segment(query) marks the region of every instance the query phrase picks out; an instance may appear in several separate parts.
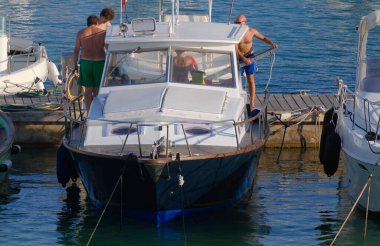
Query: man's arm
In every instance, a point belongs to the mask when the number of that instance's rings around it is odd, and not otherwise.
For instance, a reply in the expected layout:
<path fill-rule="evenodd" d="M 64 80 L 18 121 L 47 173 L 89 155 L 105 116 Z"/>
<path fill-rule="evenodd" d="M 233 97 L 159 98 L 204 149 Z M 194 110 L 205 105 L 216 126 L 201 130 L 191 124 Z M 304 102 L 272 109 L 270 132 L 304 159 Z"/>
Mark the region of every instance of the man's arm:
<path fill-rule="evenodd" d="M 74 47 L 73 56 L 73 64 L 74 70 L 78 71 L 78 60 L 80 48 L 80 43 L 79 32 L 78 35 L 77 35 Z"/>
<path fill-rule="evenodd" d="M 268 44 L 272 46 L 272 48 L 276 48 L 277 46 L 276 44 L 271 41 L 271 40 L 260 33 L 256 30 L 253 30 L 254 34 L 254 38 L 255 37 Z"/>

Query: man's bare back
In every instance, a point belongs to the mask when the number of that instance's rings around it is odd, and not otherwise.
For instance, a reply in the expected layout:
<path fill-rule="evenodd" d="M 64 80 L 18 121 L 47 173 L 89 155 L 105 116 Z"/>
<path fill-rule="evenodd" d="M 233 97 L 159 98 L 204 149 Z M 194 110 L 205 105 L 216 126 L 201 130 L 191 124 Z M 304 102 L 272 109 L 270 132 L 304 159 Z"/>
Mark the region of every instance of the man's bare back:
<path fill-rule="evenodd" d="M 105 44 L 104 39 L 105 41 L 105 31 L 101 29 L 94 25 L 85 28 L 78 32 L 75 47 L 75 49 L 79 49 L 82 48 L 81 53 L 81 58 L 87 60 L 105 60 L 105 53 L 104 48 Z"/>

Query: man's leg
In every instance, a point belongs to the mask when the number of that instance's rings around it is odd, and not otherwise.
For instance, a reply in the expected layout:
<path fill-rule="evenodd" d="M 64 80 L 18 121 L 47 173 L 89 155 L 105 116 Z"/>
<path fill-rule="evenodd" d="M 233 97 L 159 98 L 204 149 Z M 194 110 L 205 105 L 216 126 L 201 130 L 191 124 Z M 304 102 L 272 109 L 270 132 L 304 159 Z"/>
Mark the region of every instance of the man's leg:
<path fill-rule="evenodd" d="M 91 99 L 93 99 L 98 95 L 99 91 L 99 87 L 93 87 L 93 98 Z"/>
<path fill-rule="evenodd" d="M 87 111 L 89 111 L 90 107 L 92 101 L 93 87 L 86 87 L 85 90 L 84 97 L 84 101 L 86 108 Z"/>
<path fill-rule="evenodd" d="M 254 102 L 255 96 L 255 90 L 254 75 L 252 74 L 253 75 L 248 75 L 246 76 L 248 85 L 249 92 L 250 98 L 250 105 L 251 111 L 253 110 L 255 106 Z"/>

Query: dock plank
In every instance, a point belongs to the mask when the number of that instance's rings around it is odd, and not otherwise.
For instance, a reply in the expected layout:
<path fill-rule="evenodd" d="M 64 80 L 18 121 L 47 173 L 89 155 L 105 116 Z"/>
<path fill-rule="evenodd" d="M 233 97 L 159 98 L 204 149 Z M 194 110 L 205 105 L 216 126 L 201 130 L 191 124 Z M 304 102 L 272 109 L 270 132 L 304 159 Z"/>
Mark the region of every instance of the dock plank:
<path fill-rule="evenodd" d="M 271 94 L 269 100 L 268 111 L 275 112 L 289 112 L 298 110 L 314 106 L 322 106 L 326 109 L 330 108 L 334 105 L 336 96 L 335 94 Z M 32 97 L 8 96 L 2 95 L 0 98 L 0 105 L 9 104 L 25 105 L 29 105 L 45 103 L 56 103 L 58 104 L 62 102 L 62 99 L 59 95 L 55 96 L 55 95 L 36 97 Z M 258 106 L 262 106 L 264 99 L 264 94 L 258 94 L 255 98 L 255 104 Z"/>
<path fill-rule="evenodd" d="M 291 96 L 292 98 L 298 106 L 299 108 L 304 109 L 310 107 L 308 106 L 313 106 L 311 105 L 307 105 L 302 98 L 302 95 L 296 94 L 292 94 Z"/>
<path fill-rule="evenodd" d="M 294 99 L 291 94 L 283 94 L 283 96 L 285 100 L 288 104 L 289 106 L 290 104 L 290 110 L 293 111 L 297 110 L 301 108 Z"/>
<path fill-rule="evenodd" d="M 275 101 L 276 99 L 278 106 L 279 104 L 279 108 L 274 110 L 275 111 L 289 111 L 291 109 L 287 102 L 285 100 L 282 94 L 274 94 L 272 98 L 274 98 Z"/>
<path fill-rule="evenodd" d="M 309 94 L 304 94 L 306 95 L 300 95 L 300 97 L 303 101 L 308 107 L 315 106 L 317 105 L 311 100 L 311 99 Z"/>
<path fill-rule="evenodd" d="M 328 96 L 324 94 L 322 94 L 318 95 L 318 96 L 322 102 L 326 109 L 328 109 L 334 106 L 335 100 L 335 95 Z"/>

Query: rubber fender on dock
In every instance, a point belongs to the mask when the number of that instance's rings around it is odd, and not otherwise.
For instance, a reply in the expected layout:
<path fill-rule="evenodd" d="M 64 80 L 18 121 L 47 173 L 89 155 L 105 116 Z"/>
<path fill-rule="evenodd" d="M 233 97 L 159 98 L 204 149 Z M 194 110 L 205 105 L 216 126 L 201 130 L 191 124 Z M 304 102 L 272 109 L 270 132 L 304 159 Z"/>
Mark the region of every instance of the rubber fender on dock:
<path fill-rule="evenodd" d="M 327 137 L 326 142 L 323 159 L 324 160 L 323 164 L 324 168 L 324 172 L 326 173 L 328 177 L 330 177 L 335 174 L 338 168 L 340 156 L 341 146 L 341 139 L 338 133 L 334 132 Z"/>
<path fill-rule="evenodd" d="M 338 116 L 337 115 L 334 111 L 334 109 L 333 107 L 326 111 L 326 112 L 324 117 L 322 130 L 320 139 L 319 158 L 321 163 L 324 164 L 324 159 L 323 161 L 324 154 L 327 138 L 331 133 L 335 131 Z"/>
<path fill-rule="evenodd" d="M 77 171 L 75 167 L 74 161 L 71 156 L 67 148 L 62 144 L 61 145 L 57 151 L 56 173 L 58 181 L 62 186 L 62 187 L 66 187 L 66 183 L 68 183 L 70 179 L 76 180 L 79 176 Z"/>

